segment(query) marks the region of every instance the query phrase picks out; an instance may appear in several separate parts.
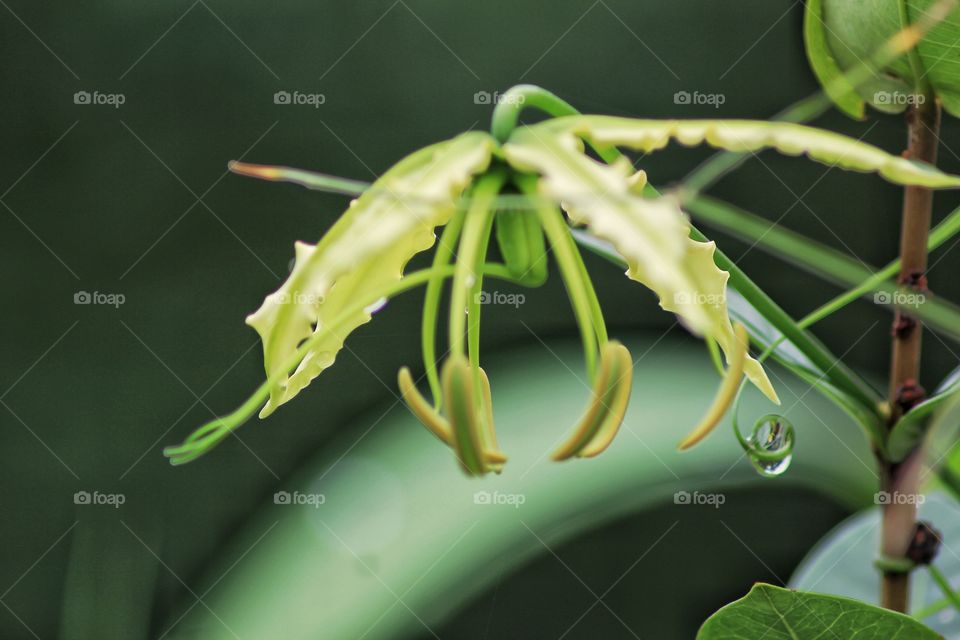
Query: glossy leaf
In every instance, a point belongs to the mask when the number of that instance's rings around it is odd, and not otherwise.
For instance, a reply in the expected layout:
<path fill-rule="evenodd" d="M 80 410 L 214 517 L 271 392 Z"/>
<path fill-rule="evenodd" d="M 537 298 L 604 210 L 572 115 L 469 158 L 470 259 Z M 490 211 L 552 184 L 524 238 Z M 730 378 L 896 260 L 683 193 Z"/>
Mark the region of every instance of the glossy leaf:
<path fill-rule="evenodd" d="M 697 640 L 755 640 L 760 637 L 769 640 L 823 640 L 830 638 L 865 640 L 940 640 L 940 636 L 919 622 L 905 615 L 848 598 L 795 591 L 760 583 L 755 585 L 745 597 L 719 610 L 704 623 L 697 636 Z"/>
<path fill-rule="evenodd" d="M 915 97 L 916 87 L 928 85 L 933 93 L 940 98 L 945 109 L 953 115 L 960 113 L 960 72 L 955 60 L 955 44 L 960 36 L 960 9 L 953 7 L 951 12 L 928 32 L 925 38 L 918 43 L 913 54 L 900 56 L 858 88 L 859 96 L 880 111 L 891 113 L 902 112 Z M 857 2 L 846 0 L 822 0 L 820 36 L 841 69 L 849 69 L 870 57 L 873 52 L 900 30 L 929 17 L 933 7 L 939 4 L 936 0 L 865 0 Z"/>
<path fill-rule="evenodd" d="M 960 397 L 960 367 L 951 373 L 928 399 L 914 407 L 901 418 L 891 430 L 887 445 L 888 457 L 895 462 L 900 461 L 919 445 L 930 424 L 931 419 L 937 411 L 946 407 L 950 401 Z"/>
<path fill-rule="evenodd" d="M 806 53 L 814 72 L 827 94 L 841 111 L 853 118 L 863 119 L 865 111 L 865 102 L 855 93 L 855 88 L 843 79 L 843 72 L 828 45 L 823 20 L 823 0 L 807 0 L 804 19 L 804 41 Z"/>
<path fill-rule="evenodd" d="M 880 575 L 873 564 L 880 544 L 881 507 L 875 506 L 846 519 L 831 531 L 809 552 L 790 579 L 789 586 L 802 590 L 811 590 L 876 603 L 880 592 Z M 921 568 L 912 573 L 909 613 L 946 638 L 960 638 L 960 617 L 926 571 Z M 919 518 L 932 523 L 944 536 L 945 545 L 951 548 L 960 535 L 960 507 L 954 499 L 940 492 L 934 492 L 921 497 L 909 496 L 918 501 Z M 955 588 L 960 587 L 960 557 L 943 547 L 935 560 L 935 565 Z M 888 501 L 888 495 L 877 493 L 876 502 Z"/>

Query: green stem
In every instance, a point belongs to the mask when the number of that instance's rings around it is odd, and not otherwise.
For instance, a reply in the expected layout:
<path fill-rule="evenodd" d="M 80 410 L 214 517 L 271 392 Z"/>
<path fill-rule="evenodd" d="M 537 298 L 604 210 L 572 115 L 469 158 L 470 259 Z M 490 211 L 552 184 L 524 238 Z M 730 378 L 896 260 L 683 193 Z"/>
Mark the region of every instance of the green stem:
<path fill-rule="evenodd" d="M 424 310 L 421 329 L 421 348 L 425 371 L 433 400 L 435 410 L 439 410 L 442 403 L 442 394 L 436 359 L 436 329 L 444 277 L 440 269 L 448 265 L 455 253 L 455 246 L 464 224 L 465 212 L 463 208 L 458 208 L 441 235 L 432 263 L 432 269 L 435 275 L 427 284 L 424 301 Z"/>
<path fill-rule="evenodd" d="M 449 335 L 450 353 L 466 353 L 464 342 L 468 308 L 467 298 L 479 276 L 475 271 L 477 265 L 483 262 L 492 224 L 494 213 L 492 206 L 496 196 L 506 180 L 506 172 L 495 170 L 480 177 L 477 181 L 467 213 L 459 246 L 452 288 L 449 318 Z"/>
<path fill-rule="evenodd" d="M 857 261 L 844 254 L 727 203 L 705 196 L 698 196 L 685 203 L 686 209 L 699 219 L 730 234 L 753 243 L 763 250 L 820 277 L 844 286 L 853 287 L 816 309 L 798 322 L 798 326 L 806 328 L 857 299 L 874 292 L 884 293 L 893 301 L 901 288 L 889 280 L 900 271 L 900 259 L 896 260 L 875 273 Z M 915 308 L 910 308 L 911 313 L 956 338 L 960 337 L 960 310 L 946 302 L 928 297 Z M 928 247 L 932 250 L 960 231 L 960 208 L 940 224 L 930 235 Z"/>
<path fill-rule="evenodd" d="M 472 377 L 477 414 L 482 415 L 483 396 L 481 378 L 479 374 L 480 362 L 480 334 L 482 306 L 480 302 L 483 284 L 483 267 L 489 244 L 494 218 L 494 212 L 491 208 L 490 215 L 486 217 L 486 224 L 480 235 L 480 241 L 472 269 L 475 275 L 473 284 L 470 288 L 467 303 L 468 356 L 470 365 L 473 371 Z M 489 432 L 486 428 L 481 431 L 484 449 L 489 449 L 490 444 L 484 436 Z"/>
<path fill-rule="evenodd" d="M 581 254 L 561 212 L 564 234 L 557 233 L 556 241 L 564 245 L 561 249 L 562 255 L 570 261 L 570 268 L 569 275 L 575 279 L 582 291 L 582 295 L 586 300 L 592 325 L 598 345 L 603 345 L 609 340 L 602 309 Z M 537 178 L 527 175 L 514 178 L 522 192 L 536 202 L 537 192 Z M 556 210 L 556 205 L 545 205 L 543 209 Z M 558 250 L 554 247 L 555 256 Z"/>
<path fill-rule="evenodd" d="M 581 114 L 578 110 L 560 97 L 540 87 L 533 85 L 516 85 L 503 94 L 493 112 L 491 126 L 491 133 L 501 144 L 506 142 L 518 124 L 520 115 L 524 109 L 531 107 L 540 110 L 553 117 L 559 117 Z M 616 148 L 591 145 L 604 161 L 610 163 L 622 155 Z"/>
<path fill-rule="evenodd" d="M 537 207 L 543 229 L 551 246 L 570 299 L 580 332 L 580 337 L 583 344 L 583 352 L 587 362 L 587 370 L 592 381 L 597 369 L 597 340 L 601 332 L 606 336 L 606 330 L 596 326 L 589 296 L 576 263 L 577 248 L 570 236 L 570 229 L 559 208 L 555 207 Z"/>
<path fill-rule="evenodd" d="M 297 350 L 283 362 L 282 366 L 267 378 L 239 408 L 200 427 L 184 440 L 182 444 L 165 448 L 164 455 L 171 458 L 171 463 L 177 465 L 186 463 L 204 454 L 252 417 L 268 398 L 272 389 L 284 381 L 287 376 L 316 344 L 331 333 L 336 333 L 373 302 L 385 298 L 389 299 L 430 281 L 439 272 L 444 279 L 454 276 L 456 267 L 450 264 L 437 270 L 425 269 L 404 275 L 401 280 L 386 285 L 372 292 L 331 321 L 326 331 L 313 334 L 299 346 Z M 484 273 L 489 276 L 507 280 L 514 280 L 505 264 L 484 265 Z"/>
<path fill-rule="evenodd" d="M 823 372 L 826 378 L 835 386 L 847 392 L 871 412 L 876 413 L 880 397 L 850 369 L 836 357 L 810 333 L 799 327 L 795 321 L 764 292 L 731 260 L 717 247 L 714 255 L 715 263 L 722 269 L 730 273 L 729 285 L 739 293 L 775 328 Z M 603 243 L 582 231 L 574 230 L 573 234 L 575 241 L 619 267 L 626 268 L 626 264 L 619 255 Z M 690 237 L 700 241 L 707 241 L 706 237 L 693 226 Z"/>
<path fill-rule="evenodd" d="M 930 616 L 935 614 L 951 605 L 951 600 L 945 598 L 922 608 L 912 613 L 911 616 L 916 619 L 922 621 Z"/>
<path fill-rule="evenodd" d="M 932 564 L 926 566 L 931 577 L 941 590 L 944 595 L 947 602 L 953 605 L 956 610 L 960 613 L 960 596 L 956 593 L 940 570 Z"/>
<path fill-rule="evenodd" d="M 707 336 L 706 341 L 711 360 L 714 366 L 721 378 L 725 376 L 726 373 L 722 358 L 722 355 L 716 340 Z"/>
<path fill-rule="evenodd" d="M 796 322 L 743 272 L 743 271 L 718 248 L 715 253 L 715 261 L 720 268 L 730 273 L 729 285 L 737 291 L 785 337 L 816 365 L 833 384 L 859 400 L 865 406 L 876 412 L 880 399 L 876 392 L 835 356 L 813 336 L 798 326 Z M 692 227 L 690 236 L 699 241 L 708 240 L 697 228 Z"/>

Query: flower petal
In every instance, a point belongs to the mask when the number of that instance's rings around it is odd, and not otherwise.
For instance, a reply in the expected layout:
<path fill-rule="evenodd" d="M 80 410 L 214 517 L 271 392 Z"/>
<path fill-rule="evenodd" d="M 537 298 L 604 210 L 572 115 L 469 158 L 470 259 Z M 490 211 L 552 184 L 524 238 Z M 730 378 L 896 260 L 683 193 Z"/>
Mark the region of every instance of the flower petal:
<path fill-rule="evenodd" d="M 569 116 L 548 121 L 530 128 L 539 130 L 542 137 L 546 131 L 568 131 L 599 146 L 620 146 L 648 153 L 665 147 L 671 139 L 688 147 L 706 143 L 712 147 L 741 152 L 752 152 L 771 148 L 790 156 L 805 155 L 811 159 L 828 165 L 859 172 L 875 172 L 893 183 L 938 188 L 960 188 L 960 176 L 943 173 L 934 166 L 893 155 L 877 147 L 837 133 L 794 123 L 747 120 L 646 120 L 607 116 Z"/>
<path fill-rule="evenodd" d="M 264 363 L 268 377 L 277 371 L 302 342 L 373 291 L 401 278 L 405 266 L 411 257 L 433 245 L 435 228 L 447 222 L 457 206 L 457 199 L 473 175 L 487 169 L 496 143 L 489 135 L 477 132 L 462 135 L 415 152 L 390 169 L 354 202 L 316 246 L 297 242 L 295 265 L 289 277 L 279 290 L 267 297 L 259 310 L 247 318 L 247 322 L 259 332 L 264 345 Z M 270 398 L 259 415 L 264 417 L 292 398 L 314 378 L 333 363 L 347 335 L 357 327 L 369 321 L 372 315 L 366 310 L 355 315 L 338 334 L 326 336 L 310 350 L 287 380 L 271 390 Z"/>
<path fill-rule="evenodd" d="M 570 128 L 548 129 L 537 126 L 516 131 L 503 149 L 507 160 L 518 169 L 541 174 L 540 189 L 546 196 L 561 201 L 573 223 L 587 225 L 592 234 L 611 243 L 628 264 L 627 276 L 646 286 L 657 294 L 662 308 L 675 313 L 693 333 L 714 337 L 730 361 L 736 350 L 736 343 L 726 304 L 727 273 L 719 269 L 713 259 L 715 244 L 698 242 L 689 238 L 690 224 L 675 199 L 668 197 L 650 199 L 634 194 L 631 184 L 632 170 L 628 163 L 608 165 L 597 162 L 580 152 L 579 141 Z M 745 371 L 750 379 L 772 402 L 780 402 L 760 363 L 747 356 Z"/>

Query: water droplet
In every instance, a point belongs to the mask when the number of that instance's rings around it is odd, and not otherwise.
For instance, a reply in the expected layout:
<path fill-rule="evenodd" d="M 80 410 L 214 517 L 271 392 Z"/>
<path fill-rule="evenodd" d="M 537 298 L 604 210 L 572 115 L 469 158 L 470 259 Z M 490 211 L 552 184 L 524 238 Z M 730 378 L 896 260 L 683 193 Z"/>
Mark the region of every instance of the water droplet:
<path fill-rule="evenodd" d="M 476 282 L 476 280 L 475 276 L 471 274 L 466 277 L 464 282 L 467 288 L 469 288 L 473 287 Z"/>
<path fill-rule="evenodd" d="M 755 469 L 762 475 L 766 477 L 775 477 L 783 474 L 789 467 L 792 460 L 792 450 L 794 437 L 792 425 L 781 416 L 766 416 L 756 423 L 754 430 L 748 441 L 751 448 L 748 454 Z M 775 454 L 772 459 L 767 455 L 762 454 Z"/>
<path fill-rule="evenodd" d="M 372 315 L 380 311 L 387 305 L 388 301 L 387 297 L 383 297 L 378 300 L 364 308 L 364 312 L 368 314 Z"/>

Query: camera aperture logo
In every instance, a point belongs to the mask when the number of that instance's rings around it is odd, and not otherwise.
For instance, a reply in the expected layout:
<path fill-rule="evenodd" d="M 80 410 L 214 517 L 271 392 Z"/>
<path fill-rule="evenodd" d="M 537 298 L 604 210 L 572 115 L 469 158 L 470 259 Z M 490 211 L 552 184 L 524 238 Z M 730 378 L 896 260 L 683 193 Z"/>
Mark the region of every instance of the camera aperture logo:
<path fill-rule="evenodd" d="M 525 103 L 525 96 L 521 95 L 511 95 L 501 94 L 497 91 L 492 92 L 484 91 L 479 91 L 474 94 L 473 98 L 474 104 L 481 105 L 494 105 L 502 103 L 519 105 Z"/>
<path fill-rule="evenodd" d="M 274 93 L 273 98 L 274 105 L 310 106 L 317 109 L 326 102 L 326 96 L 322 93 L 304 93 L 296 90 L 291 92 L 282 90 Z"/>
<path fill-rule="evenodd" d="M 94 305 L 111 306 L 118 308 L 125 303 L 125 295 L 120 293 L 105 293 L 97 291 L 92 292 L 84 291 L 74 292 L 73 301 L 75 305 Z"/>
<path fill-rule="evenodd" d="M 874 93 L 873 100 L 874 104 L 881 105 L 895 105 L 899 106 L 920 105 L 924 104 L 926 97 L 923 93 L 916 93 L 896 91 L 878 91 Z"/>
<path fill-rule="evenodd" d="M 82 90 L 74 93 L 73 98 L 74 104 L 79 105 L 106 106 L 111 106 L 118 109 L 127 101 L 124 93 L 102 93 L 98 91 L 89 92 L 89 91 Z"/>
<path fill-rule="evenodd" d="M 674 504 L 681 505 L 703 505 L 712 506 L 718 510 L 726 501 L 726 496 L 721 493 L 703 493 L 699 491 L 690 492 L 681 490 L 674 494 Z"/>
<path fill-rule="evenodd" d="M 496 491 L 479 491 L 474 493 L 473 500 L 474 504 L 479 505 L 501 505 L 512 506 L 517 509 L 526 502 L 526 498 L 525 494 L 507 493 Z"/>
<path fill-rule="evenodd" d="M 324 494 L 310 493 L 302 493 L 298 491 L 291 492 L 283 491 L 279 491 L 274 494 L 273 500 L 275 505 L 304 505 L 318 508 L 326 502 L 326 498 Z"/>
<path fill-rule="evenodd" d="M 485 291 L 480 291 L 476 296 L 476 303 L 482 305 L 508 305 L 517 308 L 525 303 L 526 297 L 523 293 L 504 293 L 496 291 L 491 292 Z"/>
<path fill-rule="evenodd" d="M 677 91 L 672 98 L 675 105 L 709 105 L 718 108 L 725 103 L 726 99 L 725 94 L 719 93 L 702 93 L 698 91 L 689 92 L 687 91 Z"/>
<path fill-rule="evenodd" d="M 918 292 L 899 291 L 879 291 L 874 293 L 874 303 L 880 305 L 891 305 L 901 307 L 906 307 L 908 306 L 916 308 L 922 305 L 926 302 L 926 294 Z"/>
<path fill-rule="evenodd" d="M 74 505 L 87 506 L 109 506 L 118 509 L 127 501 L 125 495 L 121 493 L 102 493 L 98 491 L 89 492 L 82 490 L 74 493 L 73 498 Z"/>
<path fill-rule="evenodd" d="M 926 497 L 922 494 L 880 491 L 874 494 L 874 503 L 877 505 L 921 505 L 925 503 Z"/>

